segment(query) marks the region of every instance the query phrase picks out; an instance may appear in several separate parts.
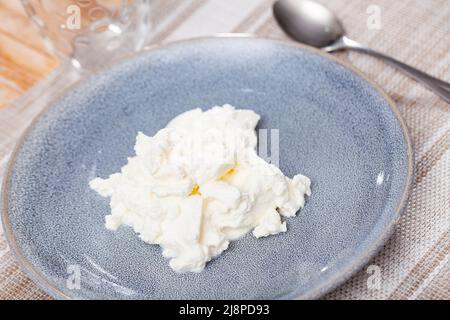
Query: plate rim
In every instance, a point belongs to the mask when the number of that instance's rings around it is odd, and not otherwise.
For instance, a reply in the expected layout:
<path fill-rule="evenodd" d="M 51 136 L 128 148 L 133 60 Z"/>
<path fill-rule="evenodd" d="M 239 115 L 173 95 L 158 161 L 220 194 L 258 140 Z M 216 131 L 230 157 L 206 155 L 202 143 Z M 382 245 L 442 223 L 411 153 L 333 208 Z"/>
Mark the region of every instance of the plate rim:
<path fill-rule="evenodd" d="M 364 80 L 386 101 L 401 128 L 406 146 L 407 164 L 407 171 L 400 200 L 393 214 L 392 218 L 383 230 L 371 244 L 366 253 L 354 260 L 348 266 L 331 276 L 321 285 L 293 299 L 317 299 L 345 282 L 366 264 L 380 249 L 393 233 L 394 227 L 398 222 L 407 204 L 411 192 L 414 173 L 414 150 L 411 135 L 405 121 L 400 113 L 396 104 L 384 89 L 355 66 L 319 49 L 293 41 L 260 36 L 244 33 L 219 33 L 214 35 L 188 38 L 164 43 L 159 43 L 148 46 L 138 52 L 131 53 L 120 59 L 82 77 L 63 90 L 55 97 L 36 115 L 17 141 L 10 156 L 2 179 L 1 196 L 1 205 L 0 209 L 3 228 L 8 245 L 21 268 L 33 281 L 37 285 L 48 294 L 57 299 L 78 299 L 66 294 L 50 282 L 46 276 L 37 270 L 30 261 L 28 261 L 17 243 L 10 223 L 7 202 L 8 185 L 15 162 L 25 140 L 43 116 L 64 96 L 83 82 L 91 79 L 97 75 L 129 60 L 159 50 L 185 43 L 222 39 L 245 38 L 260 40 L 276 43 L 290 47 L 302 49 L 321 56 L 339 64 Z"/>

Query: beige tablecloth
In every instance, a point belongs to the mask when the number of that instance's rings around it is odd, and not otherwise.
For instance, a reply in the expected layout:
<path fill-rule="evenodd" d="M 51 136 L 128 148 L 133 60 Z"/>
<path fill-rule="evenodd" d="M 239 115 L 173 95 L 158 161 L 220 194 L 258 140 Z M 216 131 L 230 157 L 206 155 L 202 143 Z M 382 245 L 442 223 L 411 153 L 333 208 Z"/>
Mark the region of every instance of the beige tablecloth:
<path fill-rule="evenodd" d="M 367 286 L 370 275 L 365 267 L 343 285 L 327 295 L 325 299 L 450 299 L 450 106 L 430 92 L 379 61 L 356 53 L 339 53 L 340 58 L 353 64 L 387 91 L 397 104 L 411 131 L 415 143 L 416 159 L 416 173 L 411 197 L 405 213 L 396 227 L 394 234 L 381 251 L 369 264 L 378 266 L 381 273 L 380 286 Z M 404 0 L 400 1 L 380 0 L 362 0 L 358 1 L 338 0 L 323 1 L 340 16 L 352 37 L 398 58 L 445 80 L 450 82 L 450 0 Z M 264 37 L 285 38 L 273 20 L 270 8 L 272 0 L 225 0 L 168 1 L 159 1 L 157 18 L 153 42 L 167 42 L 183 38 L 229 32 L 253 33 Z M 7 109 L 0 112 L 0 169 L 4 169 L 8 157 L 16 140 L 33 117 L 46 105 L 48 100 L 78 77 L 69 73 L 64 65 L 49 78 L 39 84 Z M 0 299 L 48 299 L 49 297 L 39 289 L 25 276 L 14 259 L 7 245 L 2 231 L 0 231 Z M 378 12 L 381 20 L 376 20 Z"/>

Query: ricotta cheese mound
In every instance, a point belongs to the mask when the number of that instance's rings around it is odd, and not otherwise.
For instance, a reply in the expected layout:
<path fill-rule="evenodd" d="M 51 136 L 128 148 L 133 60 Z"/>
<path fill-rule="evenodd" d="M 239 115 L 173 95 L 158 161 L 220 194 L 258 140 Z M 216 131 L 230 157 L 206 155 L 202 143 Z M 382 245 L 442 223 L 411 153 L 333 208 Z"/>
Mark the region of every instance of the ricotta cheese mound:
<path fill-rule="evenodd" d="M 131 226 L 144 242 L 161 245 L 163 256 L 170 259 L 170 267 L 177 272 L 201 272 L 206 263 L 228 248 L 230 241 L 235 240 L 250 231 L 258 238 L 276 234 L 287 231 L 285 217 L 293 217 L 305 203 L 305 195 L 310 195 L 310 180 L 301 174 L 289 179 L 274 165 L 268 163 L 256 154 L 257 139 L 255 128 L 261 116 L 250 110 L 240 110 L 226 104 L 222 107 L 216 106 L 204 112 L 200 109 L 191 110 L 179 115 L 152 137 L 138 132 L 135 147 L 135 156 L 128 159 L 128 163 L 107 179 L 96 178 L 90 181 L 90 187 L 104 197 L 110 197 L 111 214 L 106 217 L 106 228 L 116 230 L 122 225 Z"/>

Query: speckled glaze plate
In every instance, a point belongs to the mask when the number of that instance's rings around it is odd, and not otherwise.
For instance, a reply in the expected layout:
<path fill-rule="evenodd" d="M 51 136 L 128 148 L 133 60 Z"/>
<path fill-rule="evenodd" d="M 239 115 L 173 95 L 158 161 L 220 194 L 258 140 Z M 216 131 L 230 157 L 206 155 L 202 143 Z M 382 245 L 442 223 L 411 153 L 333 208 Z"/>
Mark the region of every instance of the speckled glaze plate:
<path fill-rule="evenodd" d="M 412 174 L 412 149 L 405 125 L 392 101 L 377 87 L 358 72 L 315 50 L 285 42 L 253 38 L 219 37 L 184 41 L 150 50 L 83 81 L 62 96 L 32 125 L 14 153 L 3 184 L 3 223 L 10 244 L 22 266 L 39 285 L 56 298 L 137 299 L 242 299 L 317 298 L 341 283 L 365 264 L 389 236 L 406 202 Z M 172 118 L 182 112 L 197 107 L 207 108 L 227 103 L 254 110 L 262 116 L 259 128 L 279 129 L 280 168 L 288 177 L 300 172 L 311 178 L 313 192 L 304 209 L 297 217 L 288 219 L 288 233 L 256 240 L 250 234 L 233 243 L 224 254 L 210 262 L 202 273 L 177 274 L 171 270 L 159 247 L 141 242 L 130 228 L 122 227 L 115 233 L 104 229 L 104 216 L 109 213 L 108 201 L 91 190 L 87 183 L 95 176 L 105 177 L 121 168 L 132 154 L 135 137 L 139 130 L 152 136 Z"/>

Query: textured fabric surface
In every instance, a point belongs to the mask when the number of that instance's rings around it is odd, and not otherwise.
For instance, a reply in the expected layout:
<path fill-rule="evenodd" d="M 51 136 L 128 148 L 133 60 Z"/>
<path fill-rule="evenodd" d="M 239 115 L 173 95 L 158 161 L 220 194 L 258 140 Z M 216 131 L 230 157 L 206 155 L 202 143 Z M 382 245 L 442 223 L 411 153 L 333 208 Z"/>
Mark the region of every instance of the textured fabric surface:
<path fill-rule="evenodd" d="M 377 60 L 357 53 L 343 52 L 338 57 L 354 65 L 385 89 L 397 104 L 410 129 L 415 144 L 416 160 L 416 172 L 411 196 L 406 210 L 390 239 L 372 261 L 343 285 L 327 295 L 323 299 L 450 299 L 450 105 L 421 86 Z M 337 13 L 343 21 L 350 36 L 358 40 L 445 80 L 450 82 L 450 0 L 404 0 L 400 1 L 374 0 L 347 1 L 343 0 L 324 0 L 323 2 Z M 174 1 L 159 2 L 153 41 L 159 43 L 216 33 L 239 32 L 251 33 L 270 38 L 286 38 L 274 21 L 270 9 L 272 0 L 216 0 Z M 67 66 L 63 65 L 48 78 L 29 91 L 9 107 L 0 112 L 0 167 L 3 171 L 15 142 L 34 116 L 59 92 L 76 80 L 77 76 L 67 71 Z M 49 297 L 34 285 L 21 270 L 8 248 L 2 231 L 0 231 L 0 299 L 48 299 Z M 379 11 L 380 24 L 373 24 L 373 19 Z M 380 277 L 376 286 L 372 285 L 373 276 Z"/>

